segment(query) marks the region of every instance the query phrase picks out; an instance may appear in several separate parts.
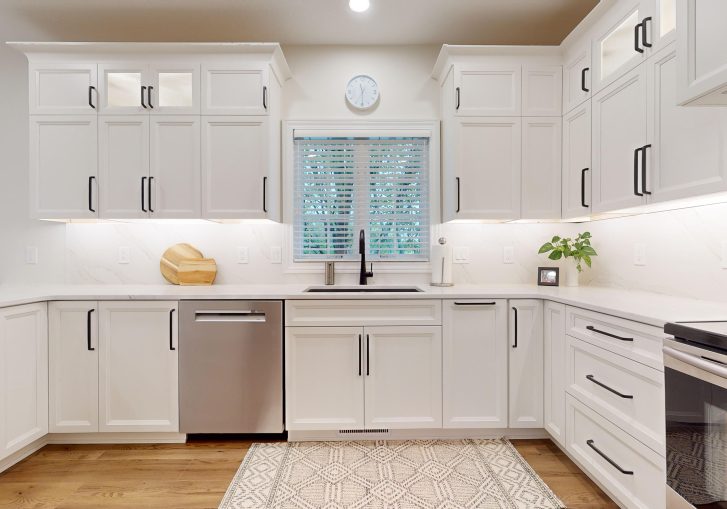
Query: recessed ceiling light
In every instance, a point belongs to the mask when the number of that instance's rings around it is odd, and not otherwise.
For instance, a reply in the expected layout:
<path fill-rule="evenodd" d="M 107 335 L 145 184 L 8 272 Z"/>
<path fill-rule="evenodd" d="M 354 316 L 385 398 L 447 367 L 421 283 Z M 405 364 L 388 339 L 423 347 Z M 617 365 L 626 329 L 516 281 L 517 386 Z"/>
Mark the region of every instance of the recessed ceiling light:
<path fill-rule="evenodd" d="M 349 8 L 355 12 L 363 12 L 367 10 L 370 6 L 370 0 L 349 0 Z"/>

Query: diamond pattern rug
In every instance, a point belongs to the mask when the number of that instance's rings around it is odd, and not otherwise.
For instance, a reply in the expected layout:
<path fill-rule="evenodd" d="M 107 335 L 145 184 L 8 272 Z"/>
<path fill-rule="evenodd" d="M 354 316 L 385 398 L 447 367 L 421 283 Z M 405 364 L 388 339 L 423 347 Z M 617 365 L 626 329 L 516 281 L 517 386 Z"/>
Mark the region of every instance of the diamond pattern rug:
<path fill-rule="evenodd" d="M 262 444 L 254 444 L 250 449 L 221 502 L 219 509 L 358 509 L 365 508 L 388 509 L 461 509 L 482 508 L 555 509 L 565 507 L 506 439 L 491 440 L 453 440 L 306 442 Z"/>

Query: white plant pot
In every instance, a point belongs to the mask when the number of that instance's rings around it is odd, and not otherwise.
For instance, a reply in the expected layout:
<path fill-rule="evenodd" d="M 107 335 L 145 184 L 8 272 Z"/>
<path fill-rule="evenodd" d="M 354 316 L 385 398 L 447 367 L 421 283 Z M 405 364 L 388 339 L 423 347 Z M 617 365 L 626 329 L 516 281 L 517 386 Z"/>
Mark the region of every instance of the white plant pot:
<path fill-rule="evenodd" d="M 571 287 L 575 287 L 579 286 L 579 273 L 576 266 L 575 262 L 570 260 L 566 260 L 564 267 L 564 286 Z"/>

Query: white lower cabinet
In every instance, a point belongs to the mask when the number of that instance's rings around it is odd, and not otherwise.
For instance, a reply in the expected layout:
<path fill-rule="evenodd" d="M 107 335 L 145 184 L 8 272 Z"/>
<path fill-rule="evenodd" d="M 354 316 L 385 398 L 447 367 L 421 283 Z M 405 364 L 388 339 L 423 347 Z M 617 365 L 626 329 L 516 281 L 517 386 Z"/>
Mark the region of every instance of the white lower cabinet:
<path fill-rule="evenodd" d="M 46 303 L 40 303 L 0 309 L 0 458 L 6 457 L 45 435 L 48 430 L 48 336 Z"/>
<path fill-rule="evenodd" d="M 544 426 L 553 439 L 561 445 L 565 446 L 565 406 L 566 384 L 566 335 L 565 331 L 566 317 L 565 305 L 552 302 L 545 302 L 544 307 L 543 354 L 544 360 L 543 364 L 544 370 L 544 394 L 543 403 Z"/>
<path fill-rule="evenodd" d="M 508 375 L 506 359 L 508 355 L 507 328 L 508 313 L 506 299 L 483 299 L 443 300 L 443 427 L 448 428 L 506 428 L 508 424 Z"/>
<path fill-rule="evenodd" d="M 510 311 L 510 321 L 509 336 L 510 340 L 509 357 L 509 428 L 543 428 L 543 305 L 542 300 L 518 299 L 509 301 Z"/>

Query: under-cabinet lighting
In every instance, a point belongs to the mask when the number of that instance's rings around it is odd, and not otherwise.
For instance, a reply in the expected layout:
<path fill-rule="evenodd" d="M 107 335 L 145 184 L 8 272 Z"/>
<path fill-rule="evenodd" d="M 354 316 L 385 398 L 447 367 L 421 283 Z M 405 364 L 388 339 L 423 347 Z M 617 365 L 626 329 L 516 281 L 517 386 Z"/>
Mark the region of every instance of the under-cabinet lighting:
<path fill-rule="evenodd" d="M 370 6 L 370 0 L 349 0 L 349 6 L 351 10 L 358 13 L 366 11 Z"/>

